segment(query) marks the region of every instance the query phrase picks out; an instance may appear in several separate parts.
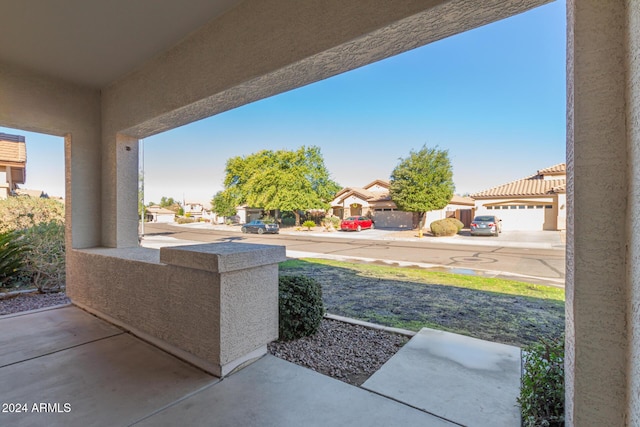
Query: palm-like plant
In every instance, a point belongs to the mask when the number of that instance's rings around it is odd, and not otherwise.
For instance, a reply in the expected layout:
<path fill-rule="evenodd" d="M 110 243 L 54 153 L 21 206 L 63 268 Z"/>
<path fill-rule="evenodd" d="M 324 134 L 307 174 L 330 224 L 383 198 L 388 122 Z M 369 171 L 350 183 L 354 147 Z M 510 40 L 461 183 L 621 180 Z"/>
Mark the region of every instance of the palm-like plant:
<path fill-rule="evenodd" d="M 10 231 L 11 232 L 0 233 L 0 285 L 4 285 L 6 281 L 17 273 L 23 265 L 23 254 L 27 249 L 27 247 L 16 232 Z"/>

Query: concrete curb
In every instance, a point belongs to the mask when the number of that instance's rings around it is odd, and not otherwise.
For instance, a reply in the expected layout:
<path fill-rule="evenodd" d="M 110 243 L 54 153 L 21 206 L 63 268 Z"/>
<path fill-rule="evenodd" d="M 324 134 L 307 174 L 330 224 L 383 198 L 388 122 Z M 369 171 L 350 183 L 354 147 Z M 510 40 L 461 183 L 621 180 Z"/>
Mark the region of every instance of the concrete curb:
<path fill-rule="evenodd" d="M 0 315 L 0 319 L 3 319 L 16 317 L 43 312 L 73 306 L 73 303 L 67 303 L 63 304 L 59 304 L 32 310 L 18 312 L 4 315 Z"/>
<path fill-rule="evenodd" d="M 417 332 L 399 328 L 388 327 L 381 325 L 376 324 L 342 316 L 326 313 L 324 317 L 327 319 L 338 321 L 354 325 L 362 326 L 370 329 L 382 331 L 394 334 L 401 335 L 411 338 L 417 334 Z"/>

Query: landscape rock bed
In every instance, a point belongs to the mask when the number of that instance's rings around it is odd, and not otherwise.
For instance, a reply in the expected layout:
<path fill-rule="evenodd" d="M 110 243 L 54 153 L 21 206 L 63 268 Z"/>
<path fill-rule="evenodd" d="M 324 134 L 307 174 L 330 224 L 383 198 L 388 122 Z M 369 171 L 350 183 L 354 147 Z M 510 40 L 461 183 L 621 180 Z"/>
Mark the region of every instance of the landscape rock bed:
<path fill-rule="evenodd" d="M 359 386 L 374 373 L 388 360 L 408 341 L 407 337 L 365 327 L 327 319 L 323 319 L 319 330 L 315 335 L 288 342 L 275 341 L 268 345 L 269 352 L 277 357 L 332 377 L 353 385 Z"/>
<path fill-rule="evenodd" d="M 34 292 L 32 293 L 23 293 L 11 295 L 4 295 L 0 296 L 0 315 L 5 315 L 20 312 L 44 308 L 56 305 L 71 303 L 65 293 L 40 293 Z"/>

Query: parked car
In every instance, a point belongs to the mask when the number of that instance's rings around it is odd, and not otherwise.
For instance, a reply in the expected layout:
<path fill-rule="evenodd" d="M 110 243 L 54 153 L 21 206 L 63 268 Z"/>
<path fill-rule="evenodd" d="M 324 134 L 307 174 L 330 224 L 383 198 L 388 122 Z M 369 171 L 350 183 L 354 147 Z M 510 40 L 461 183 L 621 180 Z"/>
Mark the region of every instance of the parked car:
<path fill-rule="evenodd" d="M 340 226 L 341 231 L 353 230 L 360 232 L 363 229 L 374 229 L 374 223 L 372 219 L 366 217 L 360 216 L 353 216 L 345 219 L 341 221 Z"/>
<path fill-rule="evenodd" d="M 242 226 L 241 231 L 244 233 L 252 233 L 265 234 L 263 233 L 278 234 L 279 232 L 279 228 L 278 224 L 274 223 L 266 223 L 261 220 L 254 220 Z"/>
<path fill-rule="evenodd" d="M 502 230 L 502 220 L 497 217 L 493 215 L 481 215 L 474 218 L 470 225 L 470 232 L 471 236 L 484 235 L 492 235 L 498 237 Z"/>

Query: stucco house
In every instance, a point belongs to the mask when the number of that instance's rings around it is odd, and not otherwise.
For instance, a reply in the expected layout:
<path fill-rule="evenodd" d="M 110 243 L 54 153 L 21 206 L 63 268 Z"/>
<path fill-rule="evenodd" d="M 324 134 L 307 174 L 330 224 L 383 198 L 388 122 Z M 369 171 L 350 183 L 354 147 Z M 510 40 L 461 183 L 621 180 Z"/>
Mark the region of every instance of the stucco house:
<path fill-rule="evenodd" d="M 194 1 L 186 3 L 167 0 L 103 1 L 72 0 L 60 8 L 58 2 L 41 1 L 31 9 L 19 2 L 2 2 L 3 34 L 11 35 L 11 42 L 0 44 L 0 126 L 60 136 L 65 139 L 67 293 L 73 303 L 193 362 L 206 357 L 210 371 L 224 372 L 266 353 L 266 343 L 278 337 L 277 264 L 286 257 L 280 247 L 236 243 L 222 244 L 227 252 L 208 247 L 163 248 L 159 251 L 138 247 L 138 152 L 141 139 L 404 52 L 532 9 L 548 0 L 425 0 L 382 2 L 326 0 L 321 2 L 292 2 L 269 0 Z M 628 0 L 568 0 L 567 5 L 567 190 L 566 353 L 565 358 L 566 426 L 640 426 L 640 120 L 640 2 Z M 231 277 L 240 264 L 243 280 Z M 91 368 L 99 370 L 104 360 L 94 360 Z M 173 304 L 167 304 L 166 294 L 174 295 Z M 175 279 L 190 286 L 175 286 Z"/>
<path fill-rule="evenodd" d="M 150 222 L 163 223 L 173 223 L 175 220 L 175 212 L 157 205 L 153 205 L 146 208 L 146 221 Z"/>
<path fill-rule="evenodd" d="M 471 195 L 476 201 L 476 214 L 496 214 L 502 221 L 503 230 L 566 230 L 567 201 L 566 196 L 566 163 L 561 163 L 547 168 L 538 170 L 536 174 L 482 191 Z"/>
<path fill-rule="evenodd" d="M 183 207 L 184 215 L 196 219 L 202 219 L 205 214 L 205 208 L 203 203 L 197 202 L 185 202 Z"/>
<path fill-rule="evenodd" d="M 378 179 L 371 182 L 362 187 L 346 187 L 339 191 L 331 202 L 332 214 L 341 218 L 363 215 L 371 217 L 375 222 L 376 227 L 401 228 L 414 228 L 418 226 L 418 217 L 413 213 L 399 210 L 389 195 L 390 182 Z M 474 202 L 471 198 L 454 195 L 451 201 L 445 208 L 427 213 L 425 220 L 426 228 L 433 221 L 449 217 L 455 217 L 462 220 L 468 226 L 474 206 Z"/>
<path fill-rule="evenodd" d="M 19 184 L 24 184 L 26 180 L 26 163 L 27 159 L 26 150 L 26 144 L 24 136 L 10 134 L 4 133 L 0 133 L 0 199 L 5 199 L 11 194 L 15 192 Z"/>

